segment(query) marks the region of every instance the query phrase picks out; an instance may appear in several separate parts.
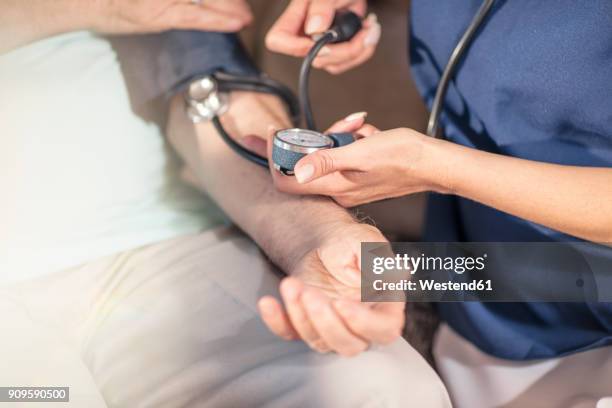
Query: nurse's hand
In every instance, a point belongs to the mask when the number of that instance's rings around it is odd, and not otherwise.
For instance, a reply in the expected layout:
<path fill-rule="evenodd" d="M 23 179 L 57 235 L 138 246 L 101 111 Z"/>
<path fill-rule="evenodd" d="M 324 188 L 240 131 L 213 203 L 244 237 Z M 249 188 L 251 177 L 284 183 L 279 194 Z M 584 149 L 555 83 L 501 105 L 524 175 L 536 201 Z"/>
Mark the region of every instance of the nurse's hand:
<path fill-rule="evenodd" d="M 352 207 L 362 204 L 424 191 L 448 192 L 447 185 L 446 163 L 441 163 L 436 157 L 437 146 L 450 143 L 431 138 L 411 129 L 403 128 L 381 131 L 365 123 L 365 113 L 351 115 L 331 127 L 327 132 L 356 132 L 360 138 L 352 144 L 338 148 L 322 150 L 305 156 L 295 166 L 295 177 L 285 176 L 271 168 L 276 189 L 293 194 L 330 196 L 343 207 Z M 265 149 L 263 141 L 251 138 L 244 141 L 247 146 L 261 154 Z M 268 142 L 268 156 L 271 157 L 271 143 Z"/>
<path fill-rule="evenodd" d="M 269 31 L 266 37 L 266 45 L 270 50 L 284 54 L 303 58 L 314 44 L 311 36 L 325 31 L 330 28 L 335 12 L 341 9 L 348 9 L 363 17 L 367 9 L 367 0 L 292 0 L 284 12 Z M 333 74 L 338 74 L 364 63 L 373 55 L 381 35 L 381 27 L 374 14 L 370 14 L 364 21 L 363 28 L 351 41 L 338 44 L 327 45 L 320 52 L 312 65 L 316 68 L 324 69 Z"/>

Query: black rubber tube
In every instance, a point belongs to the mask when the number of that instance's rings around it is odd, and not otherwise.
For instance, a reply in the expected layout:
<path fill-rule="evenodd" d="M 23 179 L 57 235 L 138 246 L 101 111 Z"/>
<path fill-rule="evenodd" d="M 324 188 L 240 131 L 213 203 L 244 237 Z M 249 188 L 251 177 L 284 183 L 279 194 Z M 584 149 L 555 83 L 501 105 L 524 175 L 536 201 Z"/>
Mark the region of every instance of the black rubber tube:
<path fill-rule="evenodd" d="M 313 61 L 324 46 L 334 40 L 336 36 L 333 32 L 326 32 L 321 38 L 317 40 L 305 58 L 301 66 L 299 80 L 299 97 L 300 107 L 305 119 L 306 126 L 310 130 L 317 130 L 315 121 L 310 102 L 309 89 L 309 79 Z"/>
<path fill-rule="evenodd" d="M 443 105 L 450 81 L 457 65 L 467 50 L 470 44 L 472 39 L 490 10 L 495 0 L 484 0 L 475 16 L 454 49 L 444 70 L 437 89 L 432 106 L 430 115 L 428 120 L 427 135 L 434 137 L 437 135 L 439 120 Z"/>

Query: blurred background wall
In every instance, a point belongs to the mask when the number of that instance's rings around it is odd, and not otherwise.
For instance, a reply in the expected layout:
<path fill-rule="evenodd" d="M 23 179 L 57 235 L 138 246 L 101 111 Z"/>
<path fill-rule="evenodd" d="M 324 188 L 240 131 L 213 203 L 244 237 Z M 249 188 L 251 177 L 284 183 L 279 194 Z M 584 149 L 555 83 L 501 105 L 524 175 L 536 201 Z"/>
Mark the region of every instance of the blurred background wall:
<path fill-rule="evenodd" d="M 369 0 L 370 11 L 376 13 L 382 26 L 382 37 L 374 57 L 364 65 L 346 73 L 334 76 L 322 71 L 314 71 L 311 80 L 311 96 L 317 119 L 322 129 L 353 112 L 365 111 L 369 113 L 368 122 L 382 129 L 409 127 L 422 131 L 426 128 L 427 112 L 411 80 L 407 53 L 409 0 Z M 263 70 L 272 77 L 296 89 L 301 60 L 272 53 L 265 49 L 264 40 L 267 31 L 289 2 L 276 0 L 251 0 L 256 19 L 252 27 L 244 33 L 244 42 Z M 360 212 L 369 217 L 393 240 L 411 240 L 419 237 L 423 217 L 424 195 L 412 196 L 363 206 Z"/>

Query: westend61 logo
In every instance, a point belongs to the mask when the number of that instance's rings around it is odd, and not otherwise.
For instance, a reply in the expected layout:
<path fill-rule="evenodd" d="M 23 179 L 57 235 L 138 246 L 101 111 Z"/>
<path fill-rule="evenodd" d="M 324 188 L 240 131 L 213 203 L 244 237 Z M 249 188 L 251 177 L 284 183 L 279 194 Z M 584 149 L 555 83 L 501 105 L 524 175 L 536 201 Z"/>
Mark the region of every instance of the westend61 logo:
<path fill-rule="evenodd" d="M 447 271 L 462 274 L 466 272 L 481 271 L 485 269 L 485 263 L 487 255 L 486 253 L 478 257 L 469 256 L 465 257 L 456 257 L 426 256 L 424 253 L 419 256 L 411 256 L 407 254 L 396 254 L 395 257 L 375 257 L 373 260 L 373 273 L 379 275 L 389 271 L 396 271 L 400 270 L 407 271 L 412 275 L 420 271 Z"/>
<path fill-rule="evenodd" d="M 361 244 L 361 296 L 364 301 L 462 302 L 466 301 L 485 302 L 612 302 L 612 244 L 573 242 L 368 242 Z"/>

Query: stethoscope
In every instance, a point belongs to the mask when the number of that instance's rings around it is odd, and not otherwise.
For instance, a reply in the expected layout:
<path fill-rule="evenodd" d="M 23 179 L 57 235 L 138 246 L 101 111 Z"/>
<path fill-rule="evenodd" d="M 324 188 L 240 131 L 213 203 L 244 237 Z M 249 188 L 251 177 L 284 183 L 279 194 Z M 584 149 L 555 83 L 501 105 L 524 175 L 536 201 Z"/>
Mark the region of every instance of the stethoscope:
<path fill-rule="evenodd" d="M 275 94 L 285 103 L 294 127 L 275 132 L 272 143 L 272 164 L 275 169 L 286 175 L 292 175 L 296 163 L 306 155 L 320 150 L 344 146 L 356 140 L 357 135 L 349 132 L 325 134 L 317 131 L 309 96 L 309 80 L 312 63 L 325 44 L 349 41 L 362 27 L 360 16 L 348 11 L 337 14 L 329 30 L 320 35 L 302 63 L 299 80 L 299 101 L 287 86 L 264 76 L 250 78 L 218 73 L 193 81 L 189 86 L 185 94 L 187 113 L 194 123 L 210 120 L 219 134 L 228 146 L 242 157 L 261 166 L 268 167 L 269 163 L 267 159 L 247 149 L 235 141 L 227 132 L 221 123 L 220 116 L 227 110 L 229 91 L 248 91 Z M 426 133 L 433 137 L 437 137 L 439 120 L 447 90 L 457 65 L 467 50 L 473 38 L 496 0 L 484 0 L 479 9 L 455 47 L 443 72 L 433 100 Z M 307 129 L 298 127 L 301 117 L 303 111 Z"/>

